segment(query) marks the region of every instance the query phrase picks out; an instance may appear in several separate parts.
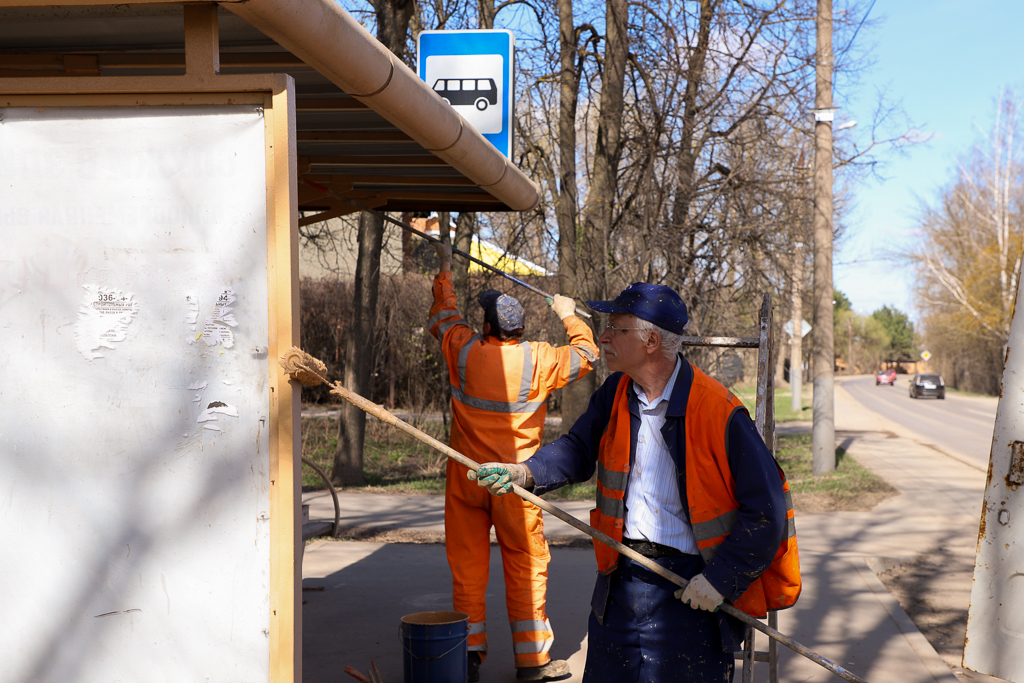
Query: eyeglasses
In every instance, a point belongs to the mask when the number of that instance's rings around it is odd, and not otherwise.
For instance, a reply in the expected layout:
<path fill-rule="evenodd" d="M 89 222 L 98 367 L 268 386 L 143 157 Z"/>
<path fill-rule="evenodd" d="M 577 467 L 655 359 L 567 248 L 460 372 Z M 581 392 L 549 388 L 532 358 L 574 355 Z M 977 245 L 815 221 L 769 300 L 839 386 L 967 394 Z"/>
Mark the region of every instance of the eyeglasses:
<path fill-rule="evenodd" d="M 613 335 L 619 332 L 630 330 L 640 330 L 644 328 L 630 327 L 618 327 L 609 323 L 605 327 L 605 332 L 609 332 Z"/>

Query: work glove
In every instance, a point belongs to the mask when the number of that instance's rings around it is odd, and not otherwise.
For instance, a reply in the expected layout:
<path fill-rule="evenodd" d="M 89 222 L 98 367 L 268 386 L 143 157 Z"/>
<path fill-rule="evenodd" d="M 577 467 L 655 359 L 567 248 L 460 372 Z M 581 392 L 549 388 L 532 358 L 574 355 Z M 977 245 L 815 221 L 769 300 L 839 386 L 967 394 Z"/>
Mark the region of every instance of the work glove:
<path fill-rule="evenodd" d="M 469 470 L 468 478 L 477 482 L 478 486 L 486 487 L 494 495 L 499 496 L 504 495 L 511 491 L 514 484 L 526 489 L 532 485 L 533 478 L 532 474 L 526 465 L 490 462 L 482 464 L 477 471 Z"/>
<path fill-rule="evenodd" d="M 550 305 L 553 311 L 563 320 L 570 315 L 574 315 L 576 307 L 575 301 L 571 298 L 556 294 L 551 301 Z"/>
<path fill-rule="evenodd" d="M 697 574 L 690 581 L 686 588 L 675 591 L 674 596 L 695 609 L 699 609 L 711 612 L 716 612 L 724 602 L 724 598 L 710 583 L 702 574 Z"/>
<path fill-rule="evenodd" d="M 435 242 L 435 249 L 441 263 L 450 262 L 452 261 L 452 247 L 448 244 L 441 242 Z"/>

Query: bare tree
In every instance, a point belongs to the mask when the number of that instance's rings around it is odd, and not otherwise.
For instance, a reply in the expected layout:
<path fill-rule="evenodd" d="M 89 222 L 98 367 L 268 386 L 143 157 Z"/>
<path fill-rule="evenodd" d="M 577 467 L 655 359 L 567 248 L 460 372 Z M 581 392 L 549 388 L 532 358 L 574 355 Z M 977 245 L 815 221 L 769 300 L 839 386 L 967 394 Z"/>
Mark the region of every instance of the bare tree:
<path fill-rule="evenodd" d="M 1000 97 L 992 130 L 959 167 L 958 177 L 940 196 L 936 205 L 924 207 L 919 222 L 919 245 L 906 256 L 917 266 L 918 290 L 927 342 L 939 364 L 947 369 L 952 385 L 979 391 L 997 391 L 1002 352 L 1007 343 L 1024 250 L 1024 147 L 1016 133 L 1021 108 L 1014 93 L 1006 90 Z M 993 358 L 1000 359 L 988 380 L 979 368 L 991 367 Z M 976 368 L 973 378 L 970 367 Z"/>

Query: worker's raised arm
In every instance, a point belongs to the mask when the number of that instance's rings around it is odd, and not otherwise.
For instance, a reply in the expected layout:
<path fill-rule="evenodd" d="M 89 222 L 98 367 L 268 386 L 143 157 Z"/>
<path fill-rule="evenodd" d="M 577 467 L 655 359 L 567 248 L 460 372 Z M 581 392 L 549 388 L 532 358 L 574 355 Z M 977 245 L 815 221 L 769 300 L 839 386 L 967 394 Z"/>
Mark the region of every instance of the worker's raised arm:
<path fill-rule="evenodd" d="M 432 288 L 434 302 L 429 313 L 427 326 L 431 334 L 442 342 L 442 348 L 455 346 L 459 347 L 475 334 L 458 312 L 454 286 L 450 270 L 451 246 L 441 243 L 435 245 L 441 264 L 441 268 L 435 277 Z"/>
<path fill-rule="evenodd" d="M 599 350 L 592 331 L 588 325 L 575 315 L 575 300 L 556 294 L 550 305 L 552 309 L 561 319 L 569 338 L 567 346 L 554 347 L 541 343 L 535 344 L 535 352 L 539 360 L 535 365 L 540 383 L 549 391 L 560 388 L 581 378 L 591 371 L 599 356 Z"/>

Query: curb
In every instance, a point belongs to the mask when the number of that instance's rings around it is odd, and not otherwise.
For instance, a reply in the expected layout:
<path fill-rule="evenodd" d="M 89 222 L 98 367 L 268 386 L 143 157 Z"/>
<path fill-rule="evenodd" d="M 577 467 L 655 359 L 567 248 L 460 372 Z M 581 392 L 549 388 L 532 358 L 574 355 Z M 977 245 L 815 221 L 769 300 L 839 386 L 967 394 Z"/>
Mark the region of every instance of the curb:
<path fill-rule="evenodd" d="M 937 683 L 959 683 L 959 680 L 953 673 L 884 585 L 872 569 L 872 565 L 881 562 L 881 558 L 864 558 L 860 561 L 850 560 L 864 581 L 884 608 L 920 659 L 925 668 Z"/>

